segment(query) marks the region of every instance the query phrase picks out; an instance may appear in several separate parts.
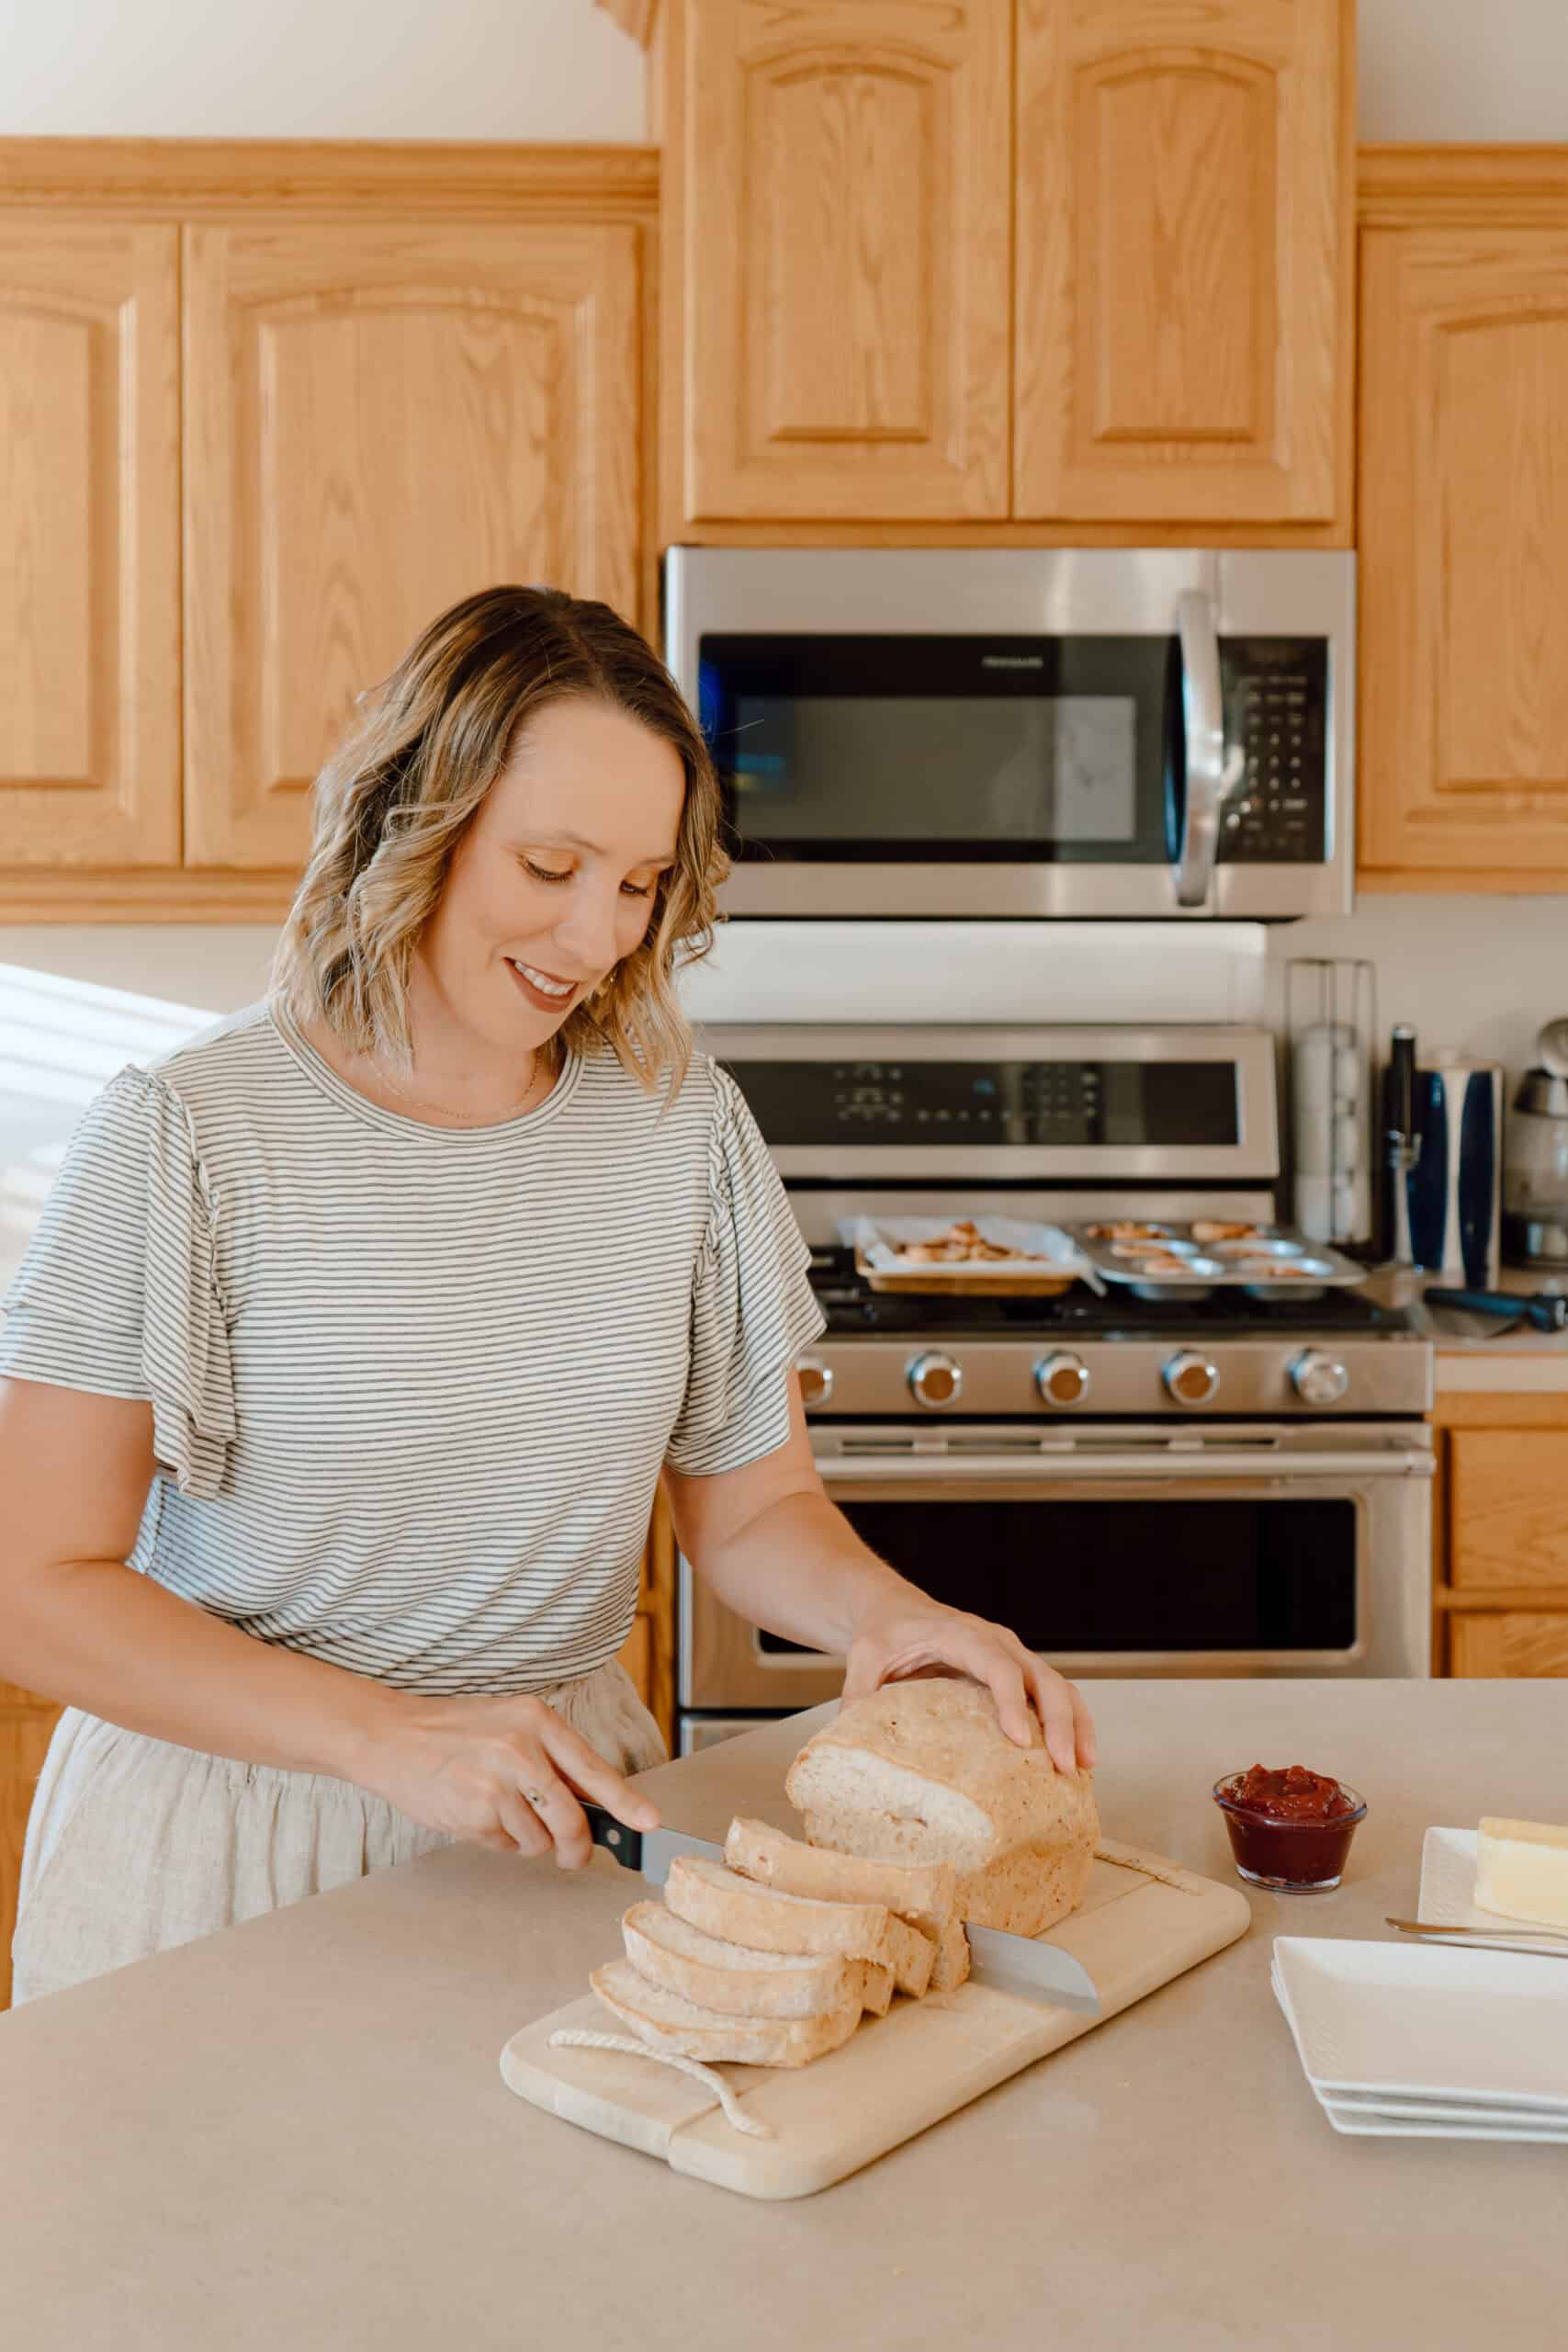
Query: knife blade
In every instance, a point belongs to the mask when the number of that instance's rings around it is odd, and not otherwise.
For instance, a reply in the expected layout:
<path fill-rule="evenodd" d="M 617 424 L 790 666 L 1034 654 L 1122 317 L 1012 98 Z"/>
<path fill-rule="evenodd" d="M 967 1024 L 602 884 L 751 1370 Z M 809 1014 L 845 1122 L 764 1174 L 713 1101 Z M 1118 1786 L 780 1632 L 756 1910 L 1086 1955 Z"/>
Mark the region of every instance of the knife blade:
<path fill-rule="evenodd" d="M 966 1929 L 971 1953 L 970 1983 L 1044 2006 L 1063 2007 L 1098 2018 L 1101 2012 L 1100 1999 L 1091 1977 L 1076 1958 L 1057 1945 L 970 1923 Z M 664 1826 L 644 1832 L 626 1827 L 601 1807 L 583 1802 L 592 1843 L 603 1847 L 624 1867 L 640 1873 L 649 1884 L 663 1885 L 671 1861 L 682 1855 L 724 1862 L 723 1846 Z"/>

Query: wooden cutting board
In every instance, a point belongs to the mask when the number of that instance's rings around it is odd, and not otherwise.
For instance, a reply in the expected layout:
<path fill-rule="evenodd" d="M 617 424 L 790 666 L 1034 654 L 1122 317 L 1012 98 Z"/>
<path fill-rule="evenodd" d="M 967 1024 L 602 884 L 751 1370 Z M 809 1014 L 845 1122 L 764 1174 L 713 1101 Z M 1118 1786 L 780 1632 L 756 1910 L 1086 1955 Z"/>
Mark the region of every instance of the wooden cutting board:
<path fill-rule="evenodd" d="M 518 2096 L 577 2125 L 663 2160 L 676 2170 L 750 2197 L 792 2199 L 830 2186 L 1051 2052 L 1093 2030 L 1096 2020 L 970 1984 L 918 2001 L 899 1997 L 885 2018 L 864 2018 L 848 2044 L 803 2069 L 726 2065 L 716 2069 L 773 2136 L 758 2140 L 736 2131 L 708 2086 L 673 2069 L 630 2053 L 549 2046 L 558 2030 L 626 2033 L 592 1994 L 520 2030 L 501 2053 L 502 2078 Z M 1245 1934 L 1251 1917 L 1245 1894 L 1142 1850 L 1106 1842 L 1099 1849 L 1082 1905 L 1043 1939 L 1072 1952 L 1089 1970 L 1108 2018 Z"/>

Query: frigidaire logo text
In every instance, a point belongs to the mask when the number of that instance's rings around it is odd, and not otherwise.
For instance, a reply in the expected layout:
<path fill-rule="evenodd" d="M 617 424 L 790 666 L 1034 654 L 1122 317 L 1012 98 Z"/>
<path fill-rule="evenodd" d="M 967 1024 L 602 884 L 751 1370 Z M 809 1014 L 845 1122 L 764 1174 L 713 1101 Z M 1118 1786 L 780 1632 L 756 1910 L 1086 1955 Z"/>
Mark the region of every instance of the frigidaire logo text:
<path fill-rule="evenodd" d="M 1001 654 L 982 655 L 981 662 L 983 667 L 1011 669 L 1043 669 L 1044 665 L 1043 656 L 1019 656 Z"/>

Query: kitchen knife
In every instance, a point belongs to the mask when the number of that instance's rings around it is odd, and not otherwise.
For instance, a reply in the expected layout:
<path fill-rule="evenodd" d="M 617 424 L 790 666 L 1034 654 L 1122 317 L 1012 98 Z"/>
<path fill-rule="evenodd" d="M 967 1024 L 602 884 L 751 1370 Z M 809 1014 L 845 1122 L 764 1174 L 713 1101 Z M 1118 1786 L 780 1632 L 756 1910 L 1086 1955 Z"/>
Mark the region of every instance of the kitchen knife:
<path fill-rule="evenodd" d="M 970 1923 L 966 1929 L 971 1953 L 970 1983 L 1043 2005 L 1063 2007 L 1097 2018 L 1101 2013 L 1100 1998 L 1089 1974 L 1071 1954 L 1051 1943 Z M 582 1802 L 593 1843 L 604 1847 L 622 1866 L 639 1872 L 650 1884 L 663 1885 L 673 1860 L 682 1854 L 723 1863 L 723 1846 L 663 1826 L 644 1832 L 627 1827 L 601 1807 Z"/>
<path fill-rule="evenodd" d="M 1524 1321 L 1543 1331 L 1555 1332 L 1568 1329 L 1568 1295 L 1542 1291 L 1528 1295 L 1433 1286 L 1423 1294 L 1427 1304 L 1508 1317 L 1512 1329 Z"/>

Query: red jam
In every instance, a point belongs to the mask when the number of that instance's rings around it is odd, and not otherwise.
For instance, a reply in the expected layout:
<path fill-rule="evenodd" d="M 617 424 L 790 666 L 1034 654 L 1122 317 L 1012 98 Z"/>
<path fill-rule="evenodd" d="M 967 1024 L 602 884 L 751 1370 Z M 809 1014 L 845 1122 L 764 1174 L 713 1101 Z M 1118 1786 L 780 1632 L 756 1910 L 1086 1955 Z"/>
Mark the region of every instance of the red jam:
<path fill-rule="evenodd" d="M 1339 1884 L 1353 1831 L 1367 1811 L 1363 1799 L 1337 1781 L 1299 1765 L 1270 1770 L 1258 1764 L 1217 1783 L 1213 1793 L 1224 1815 L 1238 1873 L 1252 1883 L 1280 1889 L 1329 1888 Z"/>

